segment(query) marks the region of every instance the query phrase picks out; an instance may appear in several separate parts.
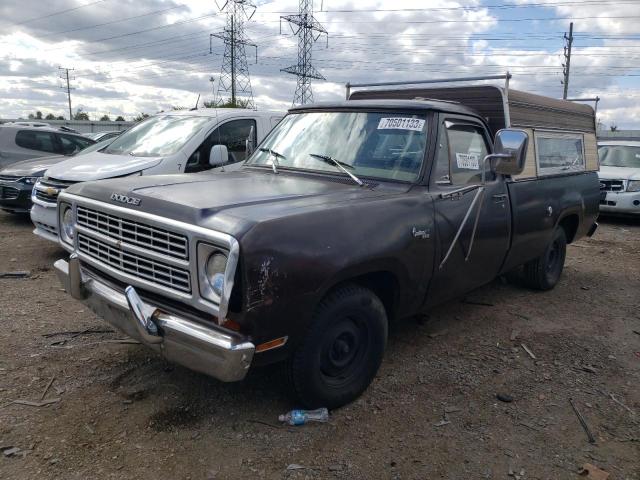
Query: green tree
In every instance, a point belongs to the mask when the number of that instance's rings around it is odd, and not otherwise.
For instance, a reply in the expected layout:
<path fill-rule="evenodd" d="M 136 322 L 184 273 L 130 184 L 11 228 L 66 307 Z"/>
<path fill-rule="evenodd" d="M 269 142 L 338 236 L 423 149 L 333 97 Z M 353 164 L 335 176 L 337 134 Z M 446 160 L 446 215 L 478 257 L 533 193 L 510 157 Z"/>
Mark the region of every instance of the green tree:
<path fill-rule="evenodd" d="M 149 117 L 149 115 L 145 113 L 141 113 L 132 119 L 135 122 L 139 122 Z"/>
<path fill-rule="evenodd" d="M 57 117 L 57 120 L 65 120 L 64 116 L 62 115 L 61 115 Z"/>
<path fill-rule="evenodd" d="M 610 124 L 610 131 L 613 132 L 614 132 L 618 130 L 618 126 L 616 124 L 612 124 L 611 126 Z"/>
<path fill-rule="evenodd" d="M 110 117 L 107 115 L 103 115 L 100 119 L 100 121 L 111 121 Z"/>
<path fill-rule="evenodd" d="M 119 115 L 115 120 L 117 122 L 124 122 L 125 120 L 123 116 Z"/>
<path fill-rule="evenodd" d="M 235 103 L 230 99 L 222 103 L 218 104 L 214 101 L 208 101 L 202 102 L 205 108 L 249 108 L 249 99 L 239 99 L 237 98 Z"/>
<path fill-rule="evenodd" d="M 81 109 L 83 108 L 78 108 L 76 112 L 73 116 L 73 119 L 76 120 L 83 120 L 88 121 L 90 120 L 88 114 Z"/>
<path fill-rule="evenodd" d="M 50 113 L 46 115 L 45 119 L 48 120 L 55 120 L 56 118 L 56 116 L 54 114 Z"/>

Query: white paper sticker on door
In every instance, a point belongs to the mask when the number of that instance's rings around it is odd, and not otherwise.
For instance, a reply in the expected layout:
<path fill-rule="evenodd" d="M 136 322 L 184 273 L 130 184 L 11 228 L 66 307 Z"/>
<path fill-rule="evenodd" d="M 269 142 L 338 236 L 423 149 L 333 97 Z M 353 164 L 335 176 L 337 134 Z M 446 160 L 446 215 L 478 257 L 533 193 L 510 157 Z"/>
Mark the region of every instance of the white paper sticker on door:
<path fill-rule="evenodd" d="M 392 129 L 401 130 L 418 131 L 422 131 L 425 123 L 424 119 L 411 118 L 407 117 L 386 117 L 380 119 L 377 129 Z"/>
<path fill-rule="evenodd" d="M 456 153 L 456 161 L 458 169 L 466 169 L 479 170 L 479 155 L 474 153 Z"/>

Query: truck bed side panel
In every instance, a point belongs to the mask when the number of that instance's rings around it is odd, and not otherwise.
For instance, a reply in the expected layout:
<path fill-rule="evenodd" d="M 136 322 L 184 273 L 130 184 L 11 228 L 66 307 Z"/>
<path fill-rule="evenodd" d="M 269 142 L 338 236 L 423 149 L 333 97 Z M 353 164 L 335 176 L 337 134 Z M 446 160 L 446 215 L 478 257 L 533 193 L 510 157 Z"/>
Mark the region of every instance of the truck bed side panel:
<path fill-rule="evenodd" d="M 502 272 L 506 272 L 541 255 L 545 250 L 550 241 L 552 233 L 557 224 L 570 215 L 577 215 L 579 222 L 574 240 L 583 237 L 597 218 L 599 206 L 599 183 L 596 171 L 587 173 L 561 175 L 508 183 L 512 209 L 512 242 Z"/>

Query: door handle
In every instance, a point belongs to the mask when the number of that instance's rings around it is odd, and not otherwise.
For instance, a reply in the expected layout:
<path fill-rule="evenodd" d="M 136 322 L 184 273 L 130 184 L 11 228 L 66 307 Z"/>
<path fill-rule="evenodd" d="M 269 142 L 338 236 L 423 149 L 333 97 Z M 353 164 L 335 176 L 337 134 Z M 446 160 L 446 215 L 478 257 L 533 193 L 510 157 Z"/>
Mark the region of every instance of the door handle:
<path fill-rule="evenodd" d="M 507 196 L 506 192 L 505 194 L 496 194 L 492 196 L 494 203 L 504 203 L 506 200 Z"/>

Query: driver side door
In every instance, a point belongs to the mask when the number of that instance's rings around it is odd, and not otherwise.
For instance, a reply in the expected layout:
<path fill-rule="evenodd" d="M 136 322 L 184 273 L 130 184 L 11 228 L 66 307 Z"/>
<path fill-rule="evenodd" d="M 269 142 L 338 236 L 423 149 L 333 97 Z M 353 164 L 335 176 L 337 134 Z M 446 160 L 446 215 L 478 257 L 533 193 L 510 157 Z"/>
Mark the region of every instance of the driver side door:
<path fill-rule="evenodd" d="M 429 306 L 454 298 L 491 281 L 498 274 L 508 250 L 510 238 L 510 209 L 508 192 L 503 176 L 491 172 L 489 164 L 483 165 L 483 158 L 493 150 L 485 125 L 472 117 L 442 114 L 439 119 L 438 145 L 431 177 L 430 190 L 434 198 L 437 251 L 433 278 L 427 300 Z M 482 189 L 482 169 L 485 173 L 485 185 Z"/>

